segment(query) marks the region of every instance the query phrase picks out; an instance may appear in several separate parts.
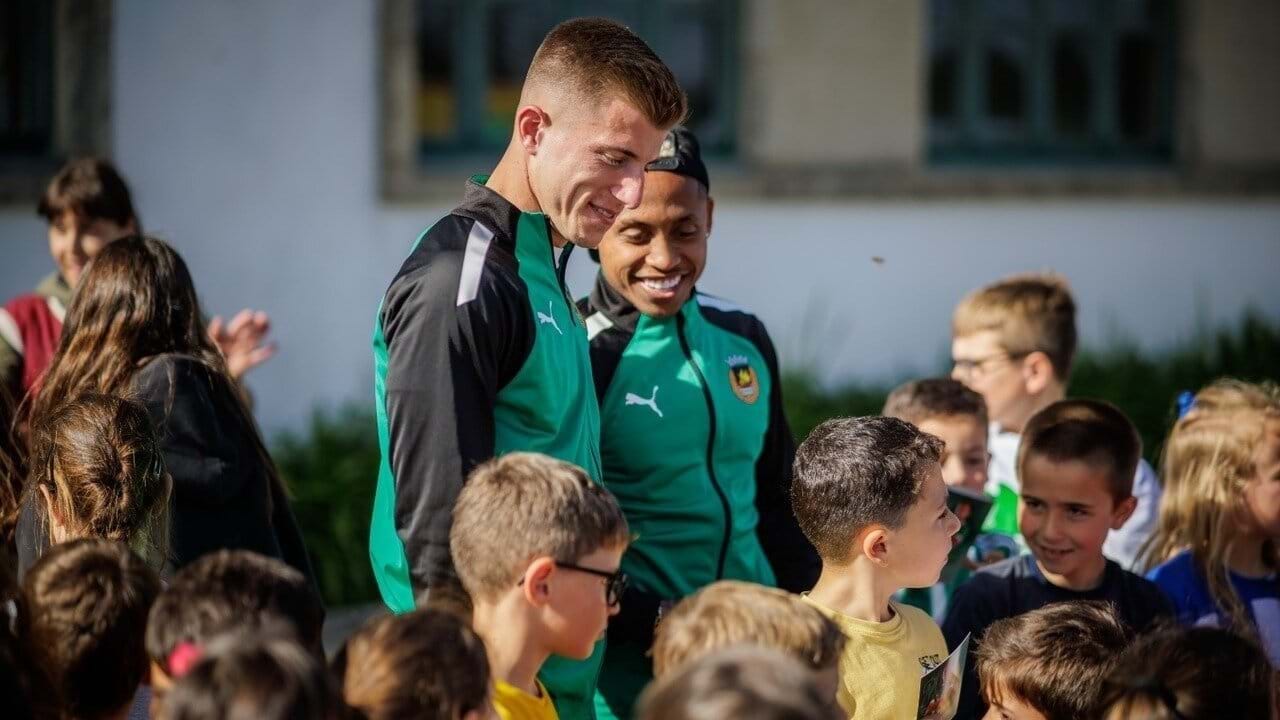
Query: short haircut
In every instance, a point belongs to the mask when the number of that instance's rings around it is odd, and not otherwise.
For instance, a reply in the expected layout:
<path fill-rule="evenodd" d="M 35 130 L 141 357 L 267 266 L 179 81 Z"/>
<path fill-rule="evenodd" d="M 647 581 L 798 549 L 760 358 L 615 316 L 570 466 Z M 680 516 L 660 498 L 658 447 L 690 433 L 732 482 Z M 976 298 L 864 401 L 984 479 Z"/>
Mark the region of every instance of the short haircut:
<path fill-rule="evenodd" d="M 332 664 L 333 674 L 341 685 L 344 700 L 367 720 L 397 720 L 401 718 L 418 718 L 422 720 L 456 720 L 472 710 L 485 711 L 489 697 L 490 669 L 484 644 L 461 618 L 452 613 L 436 610 L 420 609 L 403 615 L 377 617 L 351 636 Z"/>
<path fill-rule="evenodd" d="M 100 718 L 116 713 L 127 706 L 147 672 L 147 658 L 143 644 L 148 612 L 161 588 L 157 574 L 142 559 L 120 543 L 96 538 L 76 540 L 52 547 L 27 571 L 23 587 L 24 603 L 30 614 L 28 631 L 66 716 L 81 718 Z"/>
<path fill-rule="evenodd" d="M 106 219 L 122 227 L 132 221 L 137 225 L 137 217 L 128 186 L 112 164 L 104 159 L 92 157 L 85 157 L 72 160 L 62 167 L 51 180 L 37 206 L 37 213 L 51 223 L 67 212 L 89 219 Z"/>
<path fill-rule="evenodd" d="M 723 580 L 711 584 L 680 601 L 658 625 L 652 651 L 655 677 L 662 677 L 715 650 L 739 644 L 748 643 L 783 651 L 815 670 L 836 667 L 847 639 L 837 625 L 797 596 L 782 590 L 741 581 Z"/>
<path fill-rule="evenodd" d="M 943 446 L 941 440 L 902 420 L 880 416 L 829 419 L 814 429 L 797 449 L 791 491 L 793 509 L 801 529 L 825 562 L 839 563 L 848 562 L 855 536 L 869 525 L 878 524 L 894 529 L 901 528 L 909 509 L 917 500 L 930 465 L 938 462 Z"/>
<path fill-rule="evenodd" d="M 178 571 L 157 599 L 147 624 L 146 649 L 150 659 L 166 673 L 172 675 L 168 660 L 178 644 L 189 643 L 199 646 L 217 634 L 235 628 L 251 630 L 269 625 L 283 625 L 291 629 L 302 644 L 316 652 L 320 651 L 324 611 L 316 591 L 301 572 L 281 561 L 243 550 L 221 550 L 204 556 Z"/>
<path fill-rule="evenodd" d="M 612 94 L 620 94 L 657 128 L 668 129 L 683 121 L 688 113 L 686 96 L 671 71 L 644 41 L 623 25 L 603 18 L 577 18 L 560 23 L 547 34 L 534 56 L 526 77 L 526 84 L 571 86 L 591 99 L 603 99 Z"/>
<path fill-rule="evenodd" d="M 974 291 L 961 300 L 953 313 L 952 332 L 955 337 L 965 336 L 984 331 L 993 331 L 997 333 L 1001 347 L 1012 356 L 1022 356 L 1039 351 L 1049 357 L 1058 381 L 1065 383 L 1070 375 L 1077 345 L 1076 306 L 1065 277 L 1051 273 L 1028 273 L 1008 277 Z"/>
<path fill-rule="evenodd" d="M 268 627 L 264 633 L 258 630 L 227 633 L 214 637 L 201 648 L 199 658 L 188 672 L 176 681 L 165 697 L 162 715 L 166 720 L 237 720 L 241 718 L 260 720 L 293 720 L 301 718 L 334 718 L 340 707 L 324 667 L 316 656 L 298 644 L 288 631 L 280 632 Z"/>
<path fill-rule="evenodd" d="M 960 417 L 975 417 L 985 429 L 988 422 L 987 408 L 982 396 L 959 381 L 949 378 L 931 378 L 906 382 L 894 389 L 887 398 L 882 412 L 885 416 L 898 418 L 917 425 L 929 419 Z"/>
<path fill-rule="evenodd" d="M 450 539 L 453 561 L 463 586 L 474 601 L 491 599 L 515 585 L 532 559 L 543 556 L 570 563 L 603 547 L 624 547 L 630 539 L 627 523 L 615 498 L 608 490 L 592 481 L 580 467 L 537 453 L 516 452 L 485 462 L 470 474 L 455 504 Z"/>
<path fill-rule="evenodd" d="M 725 717 L 743 720 L 833 720 L 844 717 L 831 697 L 827 697 L 817 682 L 815 673 L 797 660 L 779 651 L 756 646 L 736 646 L 716 651 L 693 662 L 678 673 L 672 673 L 653 682 L 640 696 L 636 715 L 639 720 L 720 720 Z"/>
<path fill-rule="evenodd" d="M 1142 443 L 1135 426 L 1122 411 L 1105 401 L 1088 399 L 1068 399 L 1053 403 L 1031 417 L 1024 429 L 1017 456 L 1018 477 L 1024 477 L 1029 456 L 1036 455 L 1057 463 L 1076 461 L 1107 469 L 1112 496 L 1119 502 L 1131 496 L 1133 481 L 1141 455 Z"/>
<path fill-rule="evenodd" d="M 1121 654 L 1102 684 L 1097 717 L 1120 719 L 1138 717 L 1151 720 L 1217 720 L 1221 718 L 1270 718 L 1278 702 L 1276 678 L 1266 652 L 1253 641 L 1225 629 L 1209 627 L 1169 627 L 1141 636 Z"/>
<path fill-rule="evenodd" d="M 1130 633 L 1111 605 L 1103 602 L 1074 601 L 1057 603 L 993 623 L 982 638 L 976 654 L 982 696 L 989 704 L 1010 695 L 1038 710 L 1049 720 L 1070 720 L 1096 717 L 1098 689 L 1119 655 L 1131 641 Z"/>

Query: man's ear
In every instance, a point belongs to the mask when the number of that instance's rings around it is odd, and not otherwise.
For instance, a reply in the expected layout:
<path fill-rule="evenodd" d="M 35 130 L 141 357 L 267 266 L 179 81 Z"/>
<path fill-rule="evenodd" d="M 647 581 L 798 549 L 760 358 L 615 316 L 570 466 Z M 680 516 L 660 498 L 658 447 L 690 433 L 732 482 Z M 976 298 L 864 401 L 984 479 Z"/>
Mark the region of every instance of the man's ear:
<path fill-rule="evenodd" d="M 1043 351 L 1034 351 L 1023 358 L 1021 366 L 1022 375 L 1027 393 L 1031 395 L 1037 395 L 1044 391 L 1055 379 L 1055 374 L 1052 362 Z"/>
<path fill-rule="evenodd" d="M 1132 495 L 1117 503 L 1113 510 L 1111 526 L 1111 530 L 1119 530 L 1132 515 L 1135 512 L 1137 504 L 1137 498 Z"/>
<path fill-rule="evenodd" d="M 554 574 L 556 569 L 555 561 L 549 557 L 544 556 L 536 558 L 528 565 L 522 579 L 522 586 L 525 600 L 535 607 L 540 607 L 549 602 L 551 578 Z"/>
<path fill-rule="evenodd" d="M 540 145 L 543 133 L 550 124 L 550 118 L 542 109 L 535 105 L 524 105 L 517 109 L 515 120 L 515 130 L 517 138 L 528 155 L 536 155 Z"/>
<path fill-rule="evenodd" d="M 861 552 L 874 563 L 882 567 L 887 565 L 888 546 L 890 538 L 890 532 L 882 526 L 876 525 L 864 531 L 859 544 Z"/>
<path fill-rule="evenodd" d="M 711 232 L 713 225 L 714 208 L 715 204 L 714 199 L 708 195 L 707 202 L 706 234 L 709 236 Z"/>

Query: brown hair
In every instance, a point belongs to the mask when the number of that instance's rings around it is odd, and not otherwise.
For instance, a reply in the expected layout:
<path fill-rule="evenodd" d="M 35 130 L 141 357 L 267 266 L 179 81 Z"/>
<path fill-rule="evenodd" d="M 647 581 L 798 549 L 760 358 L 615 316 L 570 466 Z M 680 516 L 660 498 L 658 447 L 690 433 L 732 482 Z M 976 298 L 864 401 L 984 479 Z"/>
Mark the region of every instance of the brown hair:
<path fill-rule="evenodd" d="M 1038 710 L 1049 720 L 1071 720 L 1096 716 L 1098 687 L 1119 655 L 1130 643 L 1130 633 L 1109 603 L 1076 601 L 1056 603 L 1013 617 L 995 621 L 986 632 L 976 652 L 982 698 L 989 703 L 1010 695 Z"/>
<path fill-rule="evenodd" d="M 180 643 L 203 644 L 218 633 L 232 628 L 255 629 L 277 624 L 292 629 L 301 643 L 318 653 L 320 649 L 324 610 L 314 589 L 302 573 L 284 562 L 244 550 L 221 550 L 204 556 L 178 571 L 152 607 L 146 633 L 146 653 L 166 674 L 170 674 L 169 657 Z"/>
<path fill-rule="evenodd" d="M 802 530 L 825 562 L 846 563 L 852 550 L 852 539 L 867 526 L 879 524 L 895 529 L 900 528 L 909 509 L 917 500 L 929 466 L 939 460 L 943 446 L 942 441 L 905 421 L 881 416 L 829 419 L 813 430 L 797 449 L 791 491 L 793 510 Z"/>
<path fill-rule="evenodd" d="M 907 382 L 894 389 L 888 396 L 881 414 L 886 416 L 898 418 L 917 425 L 923 421 L 936 418 L 975 417 L 985 429 L 988 423 L 988 415 L 986 405 L 981 395 L 959 381 L 949 378 L 930 378 Z"/>
<path fill-rule="evenodd" d="M 31 431 L 31 471 L 27 491 L 39 517 L 48 523 L 45 495 L 51 500 L 56 518 L 70 537 L 98 537 L 125 543 L 157 569 L 164 563 L 168 539 L 167 515 L 169 486 L 163 459 L 148 413 L 139 403 L 119 398 L 96 394 L 85 395 L 40 418 Z"/>
<path fill-rule="evenodd" d="M 490 599 L 515 584 L 530 560 L 541 555 L 570 563 L 603 547 L 626 546 L 630 538 L 627 523 L 613 495 L 602 486 L 594 483 L 580 467 L 537 453 L 516 452 L 485 462 L 470 474 L 455 504 L 450 539 L 453 560 L 463 587 L 474 600 Z"/>
<path fill-rule="evenodd" d="M 1118 502 L 1131 497 L 1133 481 L 1141 455 L 1141 440 L 1134 425 L 1122 411 L 1105 401 L 1086 399 L 1068 399 L 1053 403 L 1034 415 L 1025 426 L 1017 456 L 1018 477 L 1025 477 L 1028 458 L 1032 455 L 1041 456 L 1055 463 L 1075 461 L 1106 468 L 1112 496 Z"/>
<path fill-rule="evenodd" d="M 30 613 L 29 630 L 33 648 L 40 649 L 40 661 L 47 670 L 66 716 L 79 718 L 97 718 L 119 711 L 129 703 L 148 668 L 143 643 L 148 611 L 160 588 L 156 572 L 121 543 L 95 538 L 77 540 L 55 546 L 33 565 L 24 580 L 24 602 Z"/>
<path fill-rule="evenodd" d="M 1139 638 L 1121 654 L 1100 689 L 1099 716 L 1112 720 L 1142 719 L 1147 720 L 1217 720 L 1221 718 L 1271 718 L 1277 705 L 1275 674 L 1266 654 L 1256 643 L 1227 630 L 1209 627 L 1163 629 Z"/>
<path fill-rule="evenodd" d="M 136 228 L 139 224 L 127 185 L 114 166 L 102 158 L 84 157 L 68 161 L 51 180 L 37 206 L 37 213 L 51 223 L 67 212 L 90 219 L 105 219 L 124 227 L 132 220 Z"/>
<path fill-rule="evenodd" d="M 786 591 L 741 581 L 723 580 L 711 584 L 680 601 L 658 625 L 652 650 L 654 675 L 659 678 L 714 650 L 742 643 L 751 643 L 785 652 L 815 670 L 835 667 L 847 640 L 837 626 L 814 607 Z"/>
<path fill-rule="evenodd" d="M 687 114 L 686 96 L 671 71 L 644 41 L 623 25 L 603 18 L 577 18 L 560 23 L 547 34 L 535 54 L 526 77 L 525 85 L 566 86 L 573 87 L 590 99 L 602 99 L 613 93 L 620 94 L 657 128 L 668 129 L 683 121 Z"/>
<path fill-rule="evenodd" d="M 845 717 L 839 710 L 832 697 L 827 697 L 819 686 L 814 672 L 797 660 L 777 650 L 755 646 L 735 646 L 713 652 L 693 662 L 678 673 L 672 673 L 651 683 L 639 698 L 636 715 L 639 720 L 720 720 L 725 717 L 740 720 L 834 720 Z"/>
<path fill-rule="evenodd" d="M 60 715 L 60 708 L 44 662 L 39 662 L 41 649 L 32 645 L 30 634 L 30 618 L 23 595 L 11 567 L 9 554 L 0 552 L 0 698 L 4 698 L 5 717 L 12 717 L 16 720 L 56 720 Z"/>
<path fill-rule="evenodd" d="M 333 674 L 341 684 L 343 697 L 348 705 L 361 712 L 366 720 L 398 720 L 402 718 L 419 718 L 423 720 L 456 720 L 472 710 L 484 711 L 489 702 L 490 669 L 484 644 L 460 617 L 448 612 L 420 609 L 403 615 L 378 617 L 353 634 L 332 664 Z"/>
<path fill-rule="evenodd" d="M 17 418 L 17 404 L 6 384 L 0 381 L 0 544 L 7 545 L 13 542 L 23 485 L 24 472 L 22 468 L 25 462 L 22 452 L 23 448 L 19 436 Z"/>
<path fill-rule="evenodd" d="M 1056 378 L 1064 384 L 1069 378 L 1077 346 L 1076 308 L 1068 283 L 1064 277 L 1050 273 L 1028 273 L 1008 277 L 974 291 L 961 300 L 954 311 L 952 325 L 953 337 L 967 336 L 986 330 L 998 333 L 1000 346 L 1011 356 L 1017 357 L 1043 351 L 1052 364 Z"/>
<path fill-rule="evenodd" d="M 1280 420 L 1280 386 L 1271 383 L 1255 384 L 1221 378 L 1198 392 L 1191 407 L 1174 425 L 1164 445 L 1161 475 L 1164 487 L 1156 529 L 1143 546 L 1142 556 L 1148 569 L 1163 562 L 1182 550 L 1190 550 L 1197 572 L 1204 578 L 1211 597 L 1232 629 L 1245 636 L 1257 637 L 1253 623 L 1228 578 L 1226 564 L 1233 543 L 1238 536 L 1242 514 L 1246 512 L 1244 488 L 1257 473 L 1253 451 L 1264 439 L 1268 421 Z M 1263 559 L 1274 569 L 1280 568 L 1280 548 L 1270 539 L 1263 546 Z"/>
<path fill-rule="evenodd" d="M 267 628 L 266 632 L 233 632 L 218 636 L 201 649 L 201 656 L 188 673 L 179 678 L 167 693 L 159 716 L 164 720 L 293 720 L 297 719 L 326 720 L 337 716 L 339 704 L 323 666 L 317 657 L 298 644 L 290 635 Z"/>

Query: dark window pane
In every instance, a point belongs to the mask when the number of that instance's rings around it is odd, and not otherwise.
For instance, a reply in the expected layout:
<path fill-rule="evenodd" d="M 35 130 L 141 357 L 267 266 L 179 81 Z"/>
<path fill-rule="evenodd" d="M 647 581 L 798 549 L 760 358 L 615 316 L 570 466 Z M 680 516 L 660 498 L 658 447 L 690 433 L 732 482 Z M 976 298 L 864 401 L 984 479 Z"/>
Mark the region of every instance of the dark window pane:
<path fill-rule="evenodd" d="M 1091 102 L 1091 79 L 1086 51 L 1087 37 L 1074 33 L 1060 35 L 1055 42 L 1052 59 L 1053 67 L 1053 125 L 1056 132 L 1070 136 L 1080 136 L 1088 133 Z"/>
<path fill-rule="evenodd" d="M 1026 96 L 1024 87 L 1025 79 L 1024 71 L 1018 60 L 1006 52 L 990 51 L 987 55 L 986 69 L 987 79 L 987 96 L 986 109 L 990 116 L 996 119 L 1011 121 L 1022 120 L 1025 115 Z"/>
<path fill-rule="evenodd" d="M 492 4 L 488 12 L 485 31 L 488 44 L 488 79 L 483 108 L 483 141 L 485 145 L 499 147 L 509 140 L 524 77 L 532 58 L 546 33 L 563 18 L 550 4 L 512 1 Z"/>
<path fill-rule="evenodd" d="M 955 52 L 949 49 L 934 53 L 930 61 L 928 80 L 928 109 L 930 119 L 935 121 L 954 122 L 958 111 L 958 105 L 956 97 L 958 76 L 957 67 L 958 58 Z"/>
<path fill-rule="evenodd" d="M 1154 45 L 1146 34 L 1126 34 L 1120 39 L 1118 54 L 1117 106 L 1119 110 L 1119 130 L 1122 137 L 1127 140 L 1140 141 L 1150 137 L 1155 124 L 1156 74 L 1157 59 Z"/>
<path fill-rule="evenodd" d="M 446 141 L 455 137 L 458 111 L 455 95 L 453 91 L 455 24 L 458 3 L 445 0 L 422 0 L 418 5 L 416 37 L 417 41 L 419 86 L 416 107 L 417 126 L 421 138 L 428 142 Z"/>
<path fill-rule="evenodd" d="M 53 78 L 52 71 L 52 4 L 43 0 L 0 0 L 0 152 L 6 155 L 41 156 L 51 151 Z"/>

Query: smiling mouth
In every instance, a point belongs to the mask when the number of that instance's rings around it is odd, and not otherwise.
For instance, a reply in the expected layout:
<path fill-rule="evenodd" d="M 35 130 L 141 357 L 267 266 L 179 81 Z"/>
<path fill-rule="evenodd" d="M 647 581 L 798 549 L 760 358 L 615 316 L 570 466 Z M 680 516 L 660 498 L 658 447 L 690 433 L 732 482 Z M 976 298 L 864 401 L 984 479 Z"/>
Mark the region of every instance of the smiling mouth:
<path fill-rule="evenodd" d="M 679 274 L 663 278 L 643 278 L 639 279 L 640 284 L 648 290 L 657 293 L 667 293 L 675 289 L 680 283 L 684 276 Z"/>
<path fill-rule="evenodd" d="M 1066 557 L 1074 551 L 1070 549 L 1055 549 L 1047 548 L 1043 546 L 1039 546 L 1040 553 L 1045 560 L 1060 560 Z"/>

